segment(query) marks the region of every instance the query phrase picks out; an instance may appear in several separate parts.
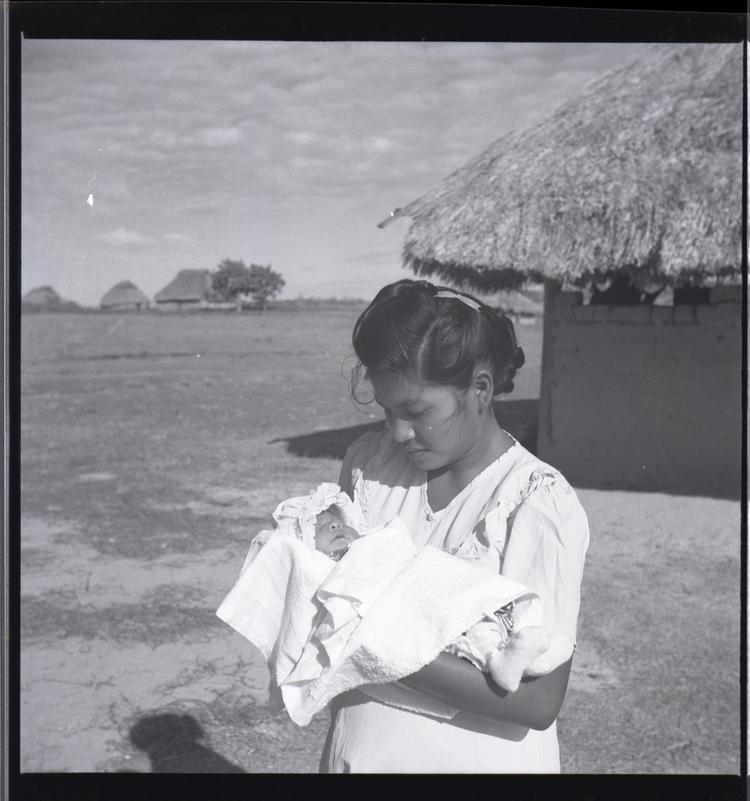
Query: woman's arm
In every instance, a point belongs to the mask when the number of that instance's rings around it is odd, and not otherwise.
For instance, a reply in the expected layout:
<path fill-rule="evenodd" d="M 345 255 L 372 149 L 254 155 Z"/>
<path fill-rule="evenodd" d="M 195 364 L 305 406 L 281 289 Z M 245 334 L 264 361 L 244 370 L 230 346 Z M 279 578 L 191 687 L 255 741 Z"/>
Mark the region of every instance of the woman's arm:
<path fill-rule="evenodd" d="M 547 729 L 557 717 L 566 692 L 572 659 L 545 676 L 523 679 L 518 689 L 512 694 L 495 685 L 491 678 L 466 661 L 450 654 L 440 654 L 437 659 L 410 676 L 401 679 L 400 683 L 425 694 L 474 717 L 516 724 L 539 730 Z"/>

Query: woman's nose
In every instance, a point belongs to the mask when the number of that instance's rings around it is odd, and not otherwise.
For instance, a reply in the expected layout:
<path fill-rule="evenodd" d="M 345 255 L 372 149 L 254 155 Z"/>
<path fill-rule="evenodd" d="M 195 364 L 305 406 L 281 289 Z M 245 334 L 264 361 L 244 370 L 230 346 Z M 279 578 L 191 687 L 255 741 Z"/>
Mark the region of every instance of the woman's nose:
<path fill-rule="evenodd" d="M 415 437 L 414 429 L 408 421 L 394 419 L 391 424 L 394 440 L 399 443 L 403 443 Z"/>

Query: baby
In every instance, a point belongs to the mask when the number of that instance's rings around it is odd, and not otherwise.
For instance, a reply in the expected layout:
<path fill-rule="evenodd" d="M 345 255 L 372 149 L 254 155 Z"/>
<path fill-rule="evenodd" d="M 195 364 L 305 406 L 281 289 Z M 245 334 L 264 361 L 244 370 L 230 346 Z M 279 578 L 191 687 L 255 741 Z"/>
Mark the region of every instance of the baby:
<path fill-rule="evenodd" d="M 352 527 L 345 524 L 338 507 L 332 504 L 321 512 L 315 520 L 314 536 L 315 548 L 338 562 L 348 550 L 350 543 L 354 540 L 359 538 L 360 534 Z"/>
<path fill-rule="evenodd" d="M 546 630 L 539 626 L 527 626 L 514 632 L 514 604 L 511 602 L 478 622 L 447 647 L 446 651 L 468 660 L 481 670 L 489 673 L 497 684 L 505 689 L 516 689 L 524 668 L 549 647 L 549 641 Z M 363 530 L 363 523 L 358 511 L 347 497 L 342 499 L 338 486 L 323 484 L 308 496 L 281 503 L 273 517 L 278 521 L 286 516 L 279 511 L 298 515 L 299 524 L 305 519 L 306 536 L 303 536 L 303 525 L 298 526 L 300 538 L 310 540 L 310 527 L 314 533 L 314 548 L 338 563 L 345 555 L 352 542 L 363 536 L 353 525 L 348 525 L 343 516 Z M 311 518 L 311 514 L 336 491 L 335 500 Z M 304 507 L 306 514 L 298 514 Z"/>

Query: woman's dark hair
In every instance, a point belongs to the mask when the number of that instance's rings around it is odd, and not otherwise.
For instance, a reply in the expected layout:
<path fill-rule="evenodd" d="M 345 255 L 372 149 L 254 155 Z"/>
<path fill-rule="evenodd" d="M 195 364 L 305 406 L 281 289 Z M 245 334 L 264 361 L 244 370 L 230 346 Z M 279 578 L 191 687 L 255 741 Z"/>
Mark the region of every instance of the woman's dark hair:
<path fill-rule="evenodd" d="M 354 385 L 361 366 L 370 374 L 401 373 L 411 369 L 420 381 L 466 390 L 470 386 L 476 366 L 486 366 L 492 373 L 495 394 L 512 392 L 515 372 L 526 361 L 523 352 L 518 346 L 512 321 L 499 309 L 494 309 L 482 303 L 472 295 L 422 281 L 403 279 L 382 288 L 358 319 L 353 331 L 352 343 L 360 364 L 355 370 Z"/>

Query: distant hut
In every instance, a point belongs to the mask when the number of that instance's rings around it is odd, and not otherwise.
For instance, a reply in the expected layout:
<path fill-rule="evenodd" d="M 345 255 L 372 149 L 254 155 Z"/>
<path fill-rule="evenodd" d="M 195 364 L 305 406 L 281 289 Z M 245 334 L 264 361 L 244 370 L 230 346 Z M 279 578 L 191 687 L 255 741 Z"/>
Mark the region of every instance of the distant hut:
<path fill-rule="evenodd" d="M 61 296 L 50 286 L 46 285 L 30 290 L 22 299 L 22 304 L 28 306 L 42 308 L 60 307 L 63 302 Z"/>
<path fill-rule="evenodd" d="M 52 287 L 47 285 L 30 290 L 27 294 L 22 297 L 21 309 L 25 312 L 79 312 L 85 310 L 79 304 L 73 301 L 62 298 Z"/>
<path fill-rule="evenodd" d="M 211 294 L 212 284 L 210 271 L 197 269 L 182 269 L 175 278 L 153 297 L 157 308 L 167 310 L 180 310 L 204 308 L 208 305 Z"/>
<path fill-rule="evenodd" d="M 149 304 L 149 299 L 145 294 L 130 281 L 126 280 L 118 283 L 107 292 L 102 298 L 100 304 L 100 308 L 104 310 L 121 311 L 128 311 L 132 310 L 139 311 L 148 308 Z"/>
<path fill-rule="evenodd" d="M 400 217 L 412 218 L 403 248 L 404 263 L 416 273 L 486 293 L 517 288 L 532 280 L 545 282 L 544 348 L 537 452 L 581 485 L 738 495 L 740 482 L 741 264 L 743 44 L 661 44 L 645 49 L 637 58 L 599 78 L 537 125 L 504 136 L 421 198 L 394 211 L 381 227 Z M 692 284 L 712 285 L 705 305 L 681 305 L 679 291 L 674 291 L 675 306 L 582 305 L 582 292 L 562 290 L 612 278 L 619 273 L 641 288 L 660 283 L 677 288 Z"/>

